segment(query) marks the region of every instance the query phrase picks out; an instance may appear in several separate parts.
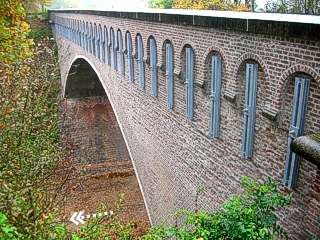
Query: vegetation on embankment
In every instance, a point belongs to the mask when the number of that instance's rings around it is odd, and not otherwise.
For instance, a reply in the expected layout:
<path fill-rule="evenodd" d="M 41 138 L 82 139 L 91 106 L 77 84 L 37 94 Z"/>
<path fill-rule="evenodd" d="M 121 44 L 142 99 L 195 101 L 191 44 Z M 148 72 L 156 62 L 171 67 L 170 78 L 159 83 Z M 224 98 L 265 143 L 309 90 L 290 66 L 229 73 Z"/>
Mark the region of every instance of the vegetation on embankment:
<path fill-rule="evenodd" d="M 58 109 L 56 96 L 60 89 L 59 70 L 53 49 L 53 44 L 46 35 L 31 46 L 31 40 L 26 39 L 25 52 L 15 56 L 16 52 L 11 52 L 15 59 L 8 59 L 1 68 L 0 91 L 0 133 L 0 180 L 0 212 L 6 216 L 8 224 L 16 228 L 16 237 L 27 236 L 31 239 L 44 239 L 53 226 L 51 222 L 53 214 L 57 211 L 60 203 L 63 199 L 60 194 L 65 193 L 58 188 L 63 186 L 59 178 L 71 171 L 59 148 L 59 134 L 57 126 Z M 15 36 L 8 42 L 13 42 L 13 48 L 20 44 Z M 24 35 L 31 34 L 27 31 Z M 25 19 L 21 21 L 27 24 Z"/>
<path fill-rule="evenodd" d="M 75 184 L 84 180 L 81 174 L 81 169 L 75 167 L 71 161 L 65 157 L 63 146 L 68 147 L 67 143 L 61 145 L 58 126 L 58 97 L 60 89 L 60 81 L 59 66 L 57 60 L 57 47 L 51 39 L 52 34 L 47 23 L 40 22 L 37 18 L 33 19 L 26 19 L 21 0 L 17 2 L 19 7 L 17 12 L 11 12 L 5 19 L 4 28 L 0 29 L 0 36 L 7 36 L 5 44 L 1 43 L 0 54 L 3 61 L 0 68 L 0 186 L 0 239 L 100 239 L 113 236 L 116 238 L 131 234 L 132 224 L 128 223 L 124 225 L 117 221 L 117 213 L 123 200 L 123 196 L 115 203 L 113 216 L 93 219 L 80 229 L 69 229 L 61 216 L 61 210 L 65 205 L 67 198 Z M 9 11 L 10 5 L 0 2 L 0 8 L 2 12 Z M 26 25 L 22 33 L 17 29 L 22 23 Z M 19 51 L 13 51 L 9 54 L 11 48 L 15 48 Z M 106 206 L 102 206 L 102 210 L 106 210 Z M 34 25 L 28 26 L 28 21 Z M 18 39 L 19 34 L 24 36 Z"/>

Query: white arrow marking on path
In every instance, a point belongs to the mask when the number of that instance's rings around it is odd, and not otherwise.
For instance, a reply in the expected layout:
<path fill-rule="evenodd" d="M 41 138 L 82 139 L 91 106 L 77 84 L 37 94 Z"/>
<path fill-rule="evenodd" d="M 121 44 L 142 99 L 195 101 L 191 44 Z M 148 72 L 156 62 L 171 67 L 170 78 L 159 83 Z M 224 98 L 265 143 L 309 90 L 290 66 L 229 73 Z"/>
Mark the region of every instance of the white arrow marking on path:
<path fill-rule="evenodd" d="M 80 211 L 79 214 L 76 212 L 74 212 L 74 213 L 70 219 L 70 221 L 77 225 L 79 225 L 79 222 L 83 224 L 85 223 L 81 218 L 81 217 L 83 213 L 83 211 Z"/>
<path fill-rule="evenodd" d="M 77 216 L 77 212 L 74 212 L 74 213 L 70 219 L 70 221 L 77 225 L 79 224 L 77 221 L 76 222 L 74 218 Z"/>
<path fill-rule="evenodd" d="M 83 211 L 78 212 L 80 213 L 74 212 L 71 218 L 70 217 L 70 221 L 77 225 L 79 225 L 80 222 L 82 224 L 86 223 L 82 220 L 86 217 L 84 216 L 83 215 Z M 101 213 L 97 213 L 99 214 L 92 214 L 92 217 L 101 217 L 103 214 Z M 106 216 L 108 216 L 108 212 L 104 212 L 105 217 Z M 91 216 L 90 215 L 86 215 L 86 216 L 88 220 Z M 110 211 L 109 214 L 112 215 L 113 213 L 113 211 Z"/>
<path fill-rule="evenodd" d="M 76 221 L 77 219 L 80 223 L 84 224 L 85 223 L 81 218 L 81 217 L 84 212 L 82 211 L 81 210 L 76 218 Z"/>

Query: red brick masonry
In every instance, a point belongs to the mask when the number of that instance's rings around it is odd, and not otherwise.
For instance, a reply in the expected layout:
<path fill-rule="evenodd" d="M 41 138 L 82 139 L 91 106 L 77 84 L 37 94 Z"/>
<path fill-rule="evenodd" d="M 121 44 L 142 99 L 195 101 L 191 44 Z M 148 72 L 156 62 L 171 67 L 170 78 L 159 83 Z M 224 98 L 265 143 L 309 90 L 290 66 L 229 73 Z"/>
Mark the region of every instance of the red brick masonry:
<path fill-rule="evenodd" d="M 84 21 L 99 26 L 121 30 L 123 40 L 126 32 L 130 32 L 133 42 L 134 51 L 137 52 L 136 36 L 141 35 L 143 40 L 144 54 L 149 55 L 149 38 L 154 38 L 157 45 L 157 61 L 164 63 L 164 42 L 169 41 L 173 44 L 175 69 L 184 70 L 184 50 L 186 46 L 192 47 L 195 54 L 195 78 L 210 82 L 210 56 L 213 54 L 222 56 L 222 77 L 220 139 L 214 139 L 209 136 L 210 104 L 208 90 L 210 86 L 203 88 L 195 86 L 194 121 L 188 121 L 185 116 L 186 107 L 184 79 L 174 78 L 174 108 L 169 110 L 166 106 L 166 85 L 164 73 L 158 69 L 158 97 L 151 97 L 150 69 L 145 64 L 146 85 L 144 89 L 139 88 L 138 63 L 134 62 L 134 82 L 128 82 L 128 59 L 125 59 L 125 77 L 92 55 L 76 44 L 56 33 L 55 37 L 58 45 L 61 68 L 62 84 L 66 86 L 68 71 L 74 60 L 78 58 L 85 59 L 97 73 L 107 94 L 122 130 L 139 179 L 153 225 L 171 219 L 166 216 L 179 208 L 193 209 L 196 190 L 203 185 L 207 189 L 198 202 L 202 208 L 215 211 L 231 195 L 241 192 L 240 183 L 242 175 L 246 175 L 261 183 L 269 176 L 276 180 L 282 192 L 286 194 L 293 192 L 294 197 L 291 206 L 279 212 L 280 222 L 292 239 L 303 239 L 320 238 L 319 171 L 316 166 L 302 159 L 296 188 L 289 190 L 282 185 L 287 147 L 287 140 L 292 109 L 294 78 L 298 76 L 309 77 L 311 81 L 305 130 L 305 134 L 320 133 L 320 55 L 319 32 L 313 32 L 319 28 L 319 24 L 296 23 L 256 20 L 252 20 L 247 31 L 244 19 L 213 18 L 203 19 L 212 21 L 210 27 L 205 20 L 204 25 L 193 23 L 191 16 L 157 14 L 112 12 L 69 11 L 69 12 L 51 12 L 51 19 L 55 20 L 59 18 Z M 245 85 L 245 65 L 248 61 L 259 64 L 255 130 L 253 155 L 253 159 L 244 159 L 240 156 L 243 127 L 243 112 Z M 86 134 L 76 131 L 83 139 L 93 145 L 107 141 L 102 137 L 96 142 L 90 142 Z M 234 103 L 223 97 L 227 91 L 236 94 Z M 274 119 L 265 117 L 265 108 L 275 113 Z M 161 21 L 171 16 L 175 21 Z M 98 155 L 93 159 L 101 159 Z M 198 18 L 194 17 L 196 23 Z"/>

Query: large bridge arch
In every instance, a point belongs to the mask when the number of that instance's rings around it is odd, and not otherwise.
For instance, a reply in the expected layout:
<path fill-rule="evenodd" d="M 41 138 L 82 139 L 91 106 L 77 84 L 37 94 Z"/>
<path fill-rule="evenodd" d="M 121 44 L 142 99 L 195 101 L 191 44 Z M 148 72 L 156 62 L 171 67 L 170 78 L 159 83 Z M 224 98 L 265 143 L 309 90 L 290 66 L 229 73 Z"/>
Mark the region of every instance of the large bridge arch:
<path fill-rule="evenodd" d="M 148 221 L 150 221 L 150 216 L 147 208 L 141 207 L 141 199 L 145 206 L 147 206 L 140 180 L 138 175 L 125 132 L 123 128 L 110 94 L 105 83 L 109 80 L 99 72 L 96 62 L 90 60 L 90 56 L 78 55 L 73 57 L 71 61 L 66 58 L 62 64 L 69 65 L 62 74 L 64 74 L 62 80 L 63 91 L 62 94 L 65 100 L 62 105 L 65 114 L 64 117 L 63 135 L 67 137 L 73 147 L 68 155 L 75 164 L 81 166 L 85 166 L 85 173 L 105 173 L 112 178 L 119 176 L 125 179 L 126 175 L 130 181 L 124 180 L 117 189 L 113 189 L 114 193 L 109 194 L 114 196 L 119 193 L 125 193 L 126 197 L 132 200 L 126 201 L 132 207 L 137 207 L 132 212 L 124 216 L 134 216 L 141 220 L 146 220 L 143 213 L 147 214 Z M 103 203 L 111 201 L 107 196 L 106 199 L 98 199 Z M 127 187 L 121 188 L 125 183 L 131 187 L 131 190 Z M 117 184 L 111 183 L 111 189 Z M 103 185 L 101 191 L 106 189 Z M 132 195 L 127 192 L 132 190 Z M 126 208 L 126 202 L 123 207 Z"/>
<path fill-rule="evenodd" d="M 66 98 L 79 98 L 104 96 L 107 95 L 106 89 L 103 85 L 100 74 L 92 62 L 88 58 L 84 56 L 78 55 L 72 60 L 66 75 L 64 82 L 63 96 Z"/>

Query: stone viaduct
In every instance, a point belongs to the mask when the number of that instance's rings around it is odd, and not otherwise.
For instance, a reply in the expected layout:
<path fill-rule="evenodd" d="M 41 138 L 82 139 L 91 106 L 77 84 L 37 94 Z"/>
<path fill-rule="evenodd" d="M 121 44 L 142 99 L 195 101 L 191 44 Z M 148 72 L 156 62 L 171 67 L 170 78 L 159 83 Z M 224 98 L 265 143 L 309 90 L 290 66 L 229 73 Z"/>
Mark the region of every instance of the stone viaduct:
<path fill-rule="evenodd" d="M 320 174 L 319 165 L 301 158 L 291 151 L 289 146 L 293 139 L 304 134 L 320 133 L 320 17 L 297 15 L 176 10 L 138 11 L 52 10 L 49 14 L 58 48 L 64 97 L 69 99 L 93 97 L 106 95 L 111 104 L 123 136 L 138 179 L 151 222 L 156 225 L 162 221 L 173 221 L 168 215 L 178 209 L 194 209 L 195 193 L 200 186 L 205 186 L 206 190 L 199 200 L 200 207 L 207 210 L 216 210 L 231 194 L 239 194 L 241 178 L 245 175 L 261 183 L 268 177 L 276 180 L 279 188 L 284 194 L 293 193 L 292 205 L 279 213 L 280 223 L 293 239 L 303 239 L 320 238 Z"/>

